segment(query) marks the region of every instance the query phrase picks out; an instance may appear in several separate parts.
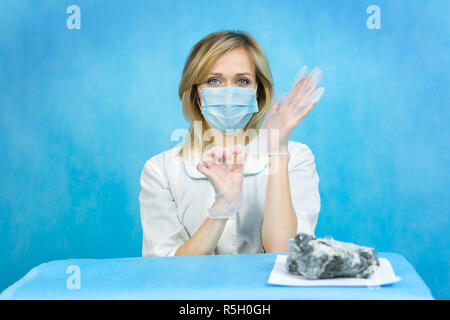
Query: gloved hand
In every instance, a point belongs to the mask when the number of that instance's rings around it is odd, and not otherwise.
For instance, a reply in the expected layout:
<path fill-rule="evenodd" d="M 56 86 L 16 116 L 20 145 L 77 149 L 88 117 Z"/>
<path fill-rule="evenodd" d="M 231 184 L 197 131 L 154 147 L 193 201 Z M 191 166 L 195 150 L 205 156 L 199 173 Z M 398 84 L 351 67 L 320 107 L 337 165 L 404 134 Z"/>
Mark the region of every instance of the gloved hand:
<path fill-rule="evenodd" d="M 264 129 L 266 129 L 267 151 L 268 154 L 288 154 L 287 148 L 289 137 L 294 128 L 303 120 L 312 108 L 320 99 L 325 91 L 324 87 L 316 88 L 321 80 L 322 74 L 320 69 L 316 66 L 307 76 L 308 68 L 304 65 L 296 76 L 289 95 L 282 93 L 271 106 L 266 117 Z"/>
<path fill-rule="evenodd" d="M 244 148 L 240 145 L 228 147 L 222 147 L 216 146 L 204 152 L 196 168 L 208 178 L 214 187 L 216 194 L 216 200 L 210 209 L 208 209 L 208 216 L 211 218 L 230 218 L 239 210 L 241 203 L 242 195 L 243 167 L 245 156 Z"/>

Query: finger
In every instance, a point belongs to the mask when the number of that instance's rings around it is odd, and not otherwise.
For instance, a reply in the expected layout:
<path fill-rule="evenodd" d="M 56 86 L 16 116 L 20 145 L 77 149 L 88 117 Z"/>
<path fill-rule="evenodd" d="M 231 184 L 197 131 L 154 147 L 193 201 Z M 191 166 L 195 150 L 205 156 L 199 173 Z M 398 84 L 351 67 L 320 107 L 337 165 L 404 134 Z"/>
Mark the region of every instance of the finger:
<path fill-rule="evenodd" d="M 316 104 L 316 102 L 314 101 L 309 104 L 295 117 L 295 121 L 297 124 L 304 119 Z"/>
<path fill-rule="evenodd" d="M 238 144 L 234 146 L 233 152 L 235 156 L 237 156 L 241 155 L 245 156 L 245 148 L 240 144 Z"/>
<path fill-rule="evenodd" d="M 233 157 L 234 161 L 232 169 L 234 171 L 242 172 L 244 161 L 245 163 L 245 150 L 243 146 L 241 145 L 235 145 L 233 151 Z"/>
<path fill-rule="evenodd" d="M 201 155 L 200 160 L 204 165 L 209 164 L 212 162 L 212 158 L 211 154 L 213 151 L 212 149 L 208 149 Z"/>
<path fill-rule="evenodd" d="M 296 87 L 297 83 L 305 77 L 308 73 L 308 68 L 307 66 L 303 66 L 299 71 L 294 79 L 294 81 L 291 87 L 291 91 Z"/>
<path fill-rule="evenodd" d="M 281 105 L 283 103 L 281 102 L 283 97 L 281 96 L 286 94 L 281 94 L 275 101 L 271 106 L 268 114 L 269 116 L 275 113 Z"/>
<path fill-rule="evenodd" d="M 316 87 L 316 85 L 312 83 L 313 81 L 312 75 L 310 79 L 309 77 L 309 81 L 305 81 L 304 85 L 302 86 L 301 90 L 296 91 L 296 94 L 291 98 L 294 100 L 300 100 L 305 101 L 313 92 Z M 310 77 L 310 75 L 307 76 Z"/>
<path fill-rule="evenodd" d="M 216 146 L 214 146 L 206 153 L 205 154 L 203 159 L 209 169 L 212 165 L 218 164 L 221 164 L 220 153 L 220 147 Z"/>
<path fill-rule="evenodd" d="M 320 68 L 316 67 L 310 72 L 311 78 L 311 79 L 305 90 L 309 90 L 309 86 L 315 85 L 317 87 L 322 79 L 322 72 Z"/>
<path fill-rule="evenodd" d="M 288 98 L 288 94 L 286 93 L 282 93 L 281 95 L 280 93 L 279 99 L 280 105 L 278 109 L 279 110 L 281 108 Z"/>
<path fill-rule="evenodd" d="M 225 150 L 225 163 L 228 164 L 232 164 L 233 162 L 233 148 L 231 147 L 227 147 Z"/>
<path fill-rule="evenodd" d="M 321 88 L 316 89 L 309 99 L 308 100 L 308 105 L 311 102 L 315 101 L 316 103 L 320 100 L 324 93 L 325 89 L 324 87 L 319 87 Z"/>
<path fill-rule="evenodd" d="M 201 158 L 202 159 L 210 158 L 212 153 L 213 152 L 215 147 L 212 147 L 208 149 L 202 153 Z"/>
<path fill-rule="evenodd" d="M 208 169 L 214 164 L 214 160 L 210 157 L 206 157 L 202 159 L 199 163 L 202 167 L 204 167 Z"/>
<path fill-rule="evenodd" d="M 298 96 L 301 96 L 305 88 L 309 82 L 311 78 L 311 75 L 307 75 L 304 79 L 299 82 L 298 84 L 290 94 L 288 98 L 291 102 L 292 100 L 292 99 Z"/>
<path fill-rule="evenodd" d="M 291 90 L 289 93 L 288 98 L 288 99 L 293 96 L 294 96 L 294 95 L 304 83 L 307 79 L 307 76 L 306 76 L 299 81 L 297 83 Z"/>
<path fill-rule="evenodd" d="M 307 92 L 306 92 L 300 96 L 293 99 L 294 108 L 293 109 L 295 113 L 298 113 L 305 109 L 308 105 L 308 102 L 316 87 L 317 86 L 313 85 L 311 86 L 310 86 Z"/>
<path fill-rule="evenodd" d="M 223 164 L 224 162 L 224 152 L 223 147 L 214 147 L 211 153 L 212 158 L 216 164 Z"/>
<path fill-rule="evenodd" d="M 243 152 L 236 152 L 235 154 L 234 161 L 232 169 L 232 171 L 242 173 L 245 160 L 245 153 Z"/>
<path fill-rule="evenodd" d="M 302 106 L 297 111 L 297 113 L 302 111 L 313 102 L 317 103 L 321 98 L 323 95 L 325 91 L 325 89 L 324 87 L 320 87 L 313 92 L 307 100 L 306 98 L 306 102 L 302 102 Z"/>
<path fill-rule="evenodd" d="M 296 88 L 293 93 L 293 96 L 300 96 L 305 92 L 307 92 L 310 88 L 310 87 L 315 85 L 317 87 L 320 82 L 322 79 L 322 72 L 320 68 L 316 67 L 308 74 L 309 75 L 305 78 L 310 77 L 309 81 L 304 81 L 302 86 Z"/>
<path fill-rule="evenodd" d="M 210 173 L 209 169 L 205 166 L 205 163 L 201 162 L 200 161 L 197 165 L 197 170 L 204 174 L 205 176 L 209 177 Z"/>

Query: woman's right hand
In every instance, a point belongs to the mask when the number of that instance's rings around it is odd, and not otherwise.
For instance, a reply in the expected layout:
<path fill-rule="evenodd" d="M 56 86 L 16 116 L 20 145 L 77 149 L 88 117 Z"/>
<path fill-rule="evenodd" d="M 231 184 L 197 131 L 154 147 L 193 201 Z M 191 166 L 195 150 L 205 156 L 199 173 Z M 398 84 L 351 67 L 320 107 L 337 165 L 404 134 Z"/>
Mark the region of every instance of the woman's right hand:
<path fill-rule="evenodd" d="M 284 154 L 288 153 L 288 144 L 289 138 L 292 132 L 297 126 L 307 115 L 315 104 L 319 101 L 323 94 L 325 89 L 322 87 L 316 89 L 322 78 L 322 71 L 316 67 L 307 75 L 308 69 L 305 65 L 298 73 L 294 81 L 294 84 L 289 94 L 281 94 L 271 106 L 268 112 L 265 122 L 265 128 L 268 132 L 267 145 L 268 154 Z"/>
<path fill-rule="evenodd" d="M 200 161 L 196 168 L 209 179 L 215 189 L 216 195 L 216 201 L 210 209 L 208 215 L 212 218 L 230 218 L 239 208 L 241 203 L 241 199 L 243 176 L 243 165 L 245 157 L 244 148 L 240 145 L 228 147 L 217 146 L 208 150 L 203 153 Z"/>

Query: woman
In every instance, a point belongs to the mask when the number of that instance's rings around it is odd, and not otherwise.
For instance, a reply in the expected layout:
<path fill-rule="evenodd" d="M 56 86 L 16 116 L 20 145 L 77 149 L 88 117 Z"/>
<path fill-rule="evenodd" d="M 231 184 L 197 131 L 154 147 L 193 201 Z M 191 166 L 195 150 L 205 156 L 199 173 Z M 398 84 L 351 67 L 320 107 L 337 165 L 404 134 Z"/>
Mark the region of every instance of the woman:
<path fill-rule="evenodd" d="M 314 235 L 314 231 L 320 210 L 319 181 L 312 152 L 305 144 L 289 141 L 289 135 L 316 103 L 323 91 L 316 88 L 321 74 L 316 73 L 305 77 L 306 69 L 302 69 L 288 97 L 279 98 L 272 105 L 273 89 L 271 72 L 266 57 L 257 42 L 248 33 L 223 31 L 208 35 L 194 46 L 186 62 L 179 88 L 179 95 L 182 102 L 184 116 L 191 122 L 189 133 L 183 143 L 153 157 L 146 162 L 141 175 L 141 191 L 139 196 L 143 234 L 142 256 L 159 256 L 281 252 L 289 251 L 287 240 L 302 232 Z M 263 140 L 261 132 L 268 129 Z"/>

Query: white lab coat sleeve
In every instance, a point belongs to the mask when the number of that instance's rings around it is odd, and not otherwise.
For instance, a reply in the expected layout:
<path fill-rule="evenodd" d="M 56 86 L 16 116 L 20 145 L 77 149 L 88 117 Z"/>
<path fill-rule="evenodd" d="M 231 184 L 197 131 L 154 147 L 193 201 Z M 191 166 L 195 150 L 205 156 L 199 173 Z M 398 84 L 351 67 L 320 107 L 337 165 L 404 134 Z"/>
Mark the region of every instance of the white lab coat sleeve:
<path fill-rule="evenodd" d="M 189 235 L 179 219 L 177 213 L 177 206 L 171 192 L 167 177 L 165 174 L 163 159 L 154 157 L 146 162 L 140 178 L 141 190 L 139 195 L 140 207 L 140 213 L 143 235 L 142 256 L 173 256 L 180 245 L 189 239 Z"/>
<path fill-rule="evenodd" d="M 289 178 L 292 202 L 294 210 L 297 216 L 297 233 L 301 232 L 315 236 L 314 231 L 317 224 L 318 217 L 321 206 L 320 202 L 319 185 L 319 177 L 316 171 L 315 160 L 313 153 L 307 145 L 298 142 L 293 144 L 289 151 L 291 155 L 289 162 Z"/>

